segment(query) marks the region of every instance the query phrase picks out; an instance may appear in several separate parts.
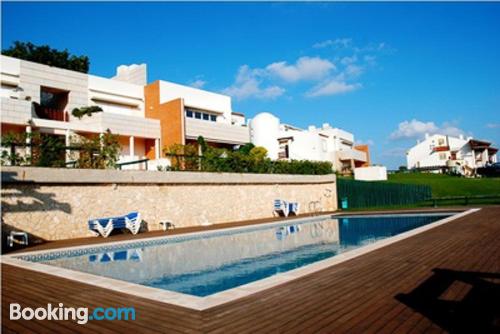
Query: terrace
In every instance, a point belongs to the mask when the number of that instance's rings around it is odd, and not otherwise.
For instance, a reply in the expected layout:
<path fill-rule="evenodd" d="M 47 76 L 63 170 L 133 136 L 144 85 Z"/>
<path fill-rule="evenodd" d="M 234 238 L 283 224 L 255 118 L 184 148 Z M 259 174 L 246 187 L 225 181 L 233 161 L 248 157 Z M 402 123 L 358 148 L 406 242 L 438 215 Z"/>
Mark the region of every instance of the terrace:
<path fill-rule="evenodd" d="M 484 207 L 477 212 L 347 261 L 289 282 L 225 304 L 202 311 L 197 311 L 141 298 L 3 264 L 3 316 L 3 328 L 5 332 L 91 331 L 106 332 L 187 332 L 191 333 L 224 332 L 336 332 L 392 332 L 457 331 L 492 332 L 499 329 L 500 313 L 494 302 L 500 298 L 500 207 Z M 82 326 L 74 322 L 52 321 L 8 321 L 8 306 L 12 301 L 31 307 L 40 307 L 49 303 L 80 307 L 136 307 L 136 321 L 92 321 Z M 103 240 L 95 238 L 47 243 L 32 250 L 82 245 Z M 184 233 L 207 228 L 179 229 L 168 233 Z M 254 224 L 269 221 L 268 220 L 223 225 L 228 227 L 250 223 Z M 128 239 L 129 235 L 118 235 L 108 241 Z M 160 231 L 146 235 L 150 237 L 158 236 Z"/>

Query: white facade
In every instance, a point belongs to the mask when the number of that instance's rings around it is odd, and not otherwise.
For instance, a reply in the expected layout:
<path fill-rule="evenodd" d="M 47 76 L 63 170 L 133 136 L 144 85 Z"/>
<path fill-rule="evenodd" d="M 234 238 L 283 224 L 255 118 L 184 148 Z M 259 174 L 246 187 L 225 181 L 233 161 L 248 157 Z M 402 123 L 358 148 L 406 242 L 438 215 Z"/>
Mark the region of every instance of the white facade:
<path fill-rule="evenodd" d="M 28 131 L 37 130 L 44 133 L 65 136 L 68 143 L 69 137 L 81 135 L 96 134 L 102 133 L 108 129 L 113 133 L 119 136 L 121 142 L 127 142 L 135 150 L 123 149 L 120 161 L 136 160 L 144 158 L 145 140 L 150 140 L 159 146 L 160 130 L 159 121 L 144 117 L 144 90 L 143 86 L 54 67 L 13 58 L 1 55 L 1 107 L 2 127 L 10 131 Z M 90 117 L 85 116 L 80 120 L 70 114 L 73 109 L 93 105 L 99 105 L 104 111 L 94 114 Z M 43 107 L 43 100 L 46 95 L 54 94 L 61 97 L 57 106 Z"/>
<path fill-rule="evenodd" d="M 252 143 L 257 146 L 261 146 L 267 149 L 269 158 L 274 159 L 305 160 L 318 161 L 327 161 L 332 162 L 334 169 L 340 172 L 347 173 L 352 171 L 356 163 L 365 163 L 369 161 L 366 153 L 355 149 L 354 144 L 354 138 L 353 134 L 338 128 L 333 128 L 324 123 L 320 129 L 310 125 L 307 130 L 302 129 L 286 124 L 281 124 L 279 119 L 270 113 L 260 113 L 250 120 L 250 138 Z"/>
<path fill-rule="evenodd" d="M 178 99 L 182 99 L 182 108 L 181 112 L 184 118 L 185 130 L 185 139 L 190 140 L 196 140 L 199 136 L 203 136 L 208 143 L 212 143 L 226 145 L 242 145 L 249 142 L 249 130 L 245 123 L 245 116 L 240 113 L 234 113 L 232 110 L 231 97 L 224 95 L 165 81 L 159 81 L 159 89 L 160 103 L 165 103 Z"/>
<path fill-rule="evenodd" d="M 471 137 L 465 139 L 463 136 L 457 137 L 436 134 L 431 136 L 427 135 L 423 141 L 419 142 L 407 152 L 407 165 L 408 169 L 416 169 L 433 170 L 438 171 L 442 168 L 451 168 L 463 174 L 472 174 L 475 169 L 479 167 L 483 167 L 487 162 L 497 162 L 496 148 L 491 147 L 491 143 L 482 141 L 476 140 Z"/>
<path fill-rule="evenodd" d="M 231 104 L 231 98 L 228 96 L 203 90 L 166 81 L 160 81 L 160 103 L 163 103 L 177 99 L 182 98 L 184 102 L 184 106 L 195 109 L 212 113 L 217 115 L 217 121 L 220 122 L 231 124 L 232 111 Z"/>

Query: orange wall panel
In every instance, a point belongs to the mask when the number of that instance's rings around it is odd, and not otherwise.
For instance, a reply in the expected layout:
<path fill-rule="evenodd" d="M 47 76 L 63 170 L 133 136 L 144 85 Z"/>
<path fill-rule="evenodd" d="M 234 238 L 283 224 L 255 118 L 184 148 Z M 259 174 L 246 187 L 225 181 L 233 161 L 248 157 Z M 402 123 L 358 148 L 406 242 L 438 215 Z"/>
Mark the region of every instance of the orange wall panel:
<path fill-rule="evenodd" d="M 182 99 L 177 99 L 161 104 L 160 103 L 160 88 L 159 81 L 157 81 L 145 86 L 145 116 L 148 118 L 157 119 L 160 121 L 161 131 L 161 156 L 164 156 L 163 150 L 173 144 L 185 144 L 184 117 L 184 107 Z M 149 148 L 146 153 L 147 157 L 154 156 L 154 146 Z"/>
<path fill-rule="evenodd" d="M 358 145 L 353 148 L 359 151 L 365 152 L 366 154 L 367 159 L 366 163 L 363 163 L 359 166 L 355 166 L 358 167 L 366 167 L 370 166 L 370 161 L 369 146 L 367 145 Z"/>

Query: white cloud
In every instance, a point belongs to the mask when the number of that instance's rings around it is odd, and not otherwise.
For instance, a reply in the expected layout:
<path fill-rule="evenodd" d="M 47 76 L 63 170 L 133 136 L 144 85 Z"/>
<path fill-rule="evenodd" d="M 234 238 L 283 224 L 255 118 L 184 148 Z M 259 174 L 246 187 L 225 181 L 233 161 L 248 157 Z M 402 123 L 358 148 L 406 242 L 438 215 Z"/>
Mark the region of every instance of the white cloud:
<path fill-rule="evenodd" d="M 455 122 L 444 122 L 441 126 L 437 126 L 434 122 L 424 122 L 414 119 L 410 121 L 404 121 L 399 124 L 397 130 L 396 130 L 390 134 L 389 138 L 393 140 L 406 139 L 414 139 L 421 138 L 425 136 L 425 134 L 440 134 L 454 136 L 465 135 L 469 134 L 464 131 L 456 126 Z"/>
<path fill-rule="evenodd" d="M 342 81 L 338 81 L 335 79 L 331 80 L 328 80 L 315 86 L 309 91 L 306 94 L 307 97 L 314 97 L 327 96 L 341 94 L 353 91 L 357 89 L 361 88 L 361 84 L 357 83 L 353 84 L 349 84 Z"/>
<path fill-rule="evenodd" d="M 207 83 L 206 81 L 199 79 L 195 80 L 195 81 L 190 83 L 189 85 L 192 87 L 200 89 Z"/>
<path fill-rule="evenodd" d="M 487 129 L 488 128 L 492 128 L 492 129 L 496 128 L 500 128 L 500 123 L 490 123 L 486 124 Z"/>
<path fill-rule="evenodd" d="M 266 69 L 270 75 L 276 76 L 288 82 L 294 82 L 302 80 L 318 80 L 327 76 L 331 70 L 335 70 L 335 65 L 328 60 L 317 57 L 300 57 L 294 65 L 288 65 L 287 62 L 276 62 L 267 66 Z"/>
<path fill-rule="evenodd" d="M 365 55 L 363 58 L 363 59 L 365 62 L 367 64 L 371 66 L 375 65 L 376 63 L 376 56 L 370 55 Z"/>
<path fill-rule="evenodd" d="M 343 57 L 340 61 L 342 65 L 348 65 L 354 63 L 358 60 L 358 57 L 355 55 L 351 56 L 349 56 Z"/>
<path fill-rule="evenodd" d="M 239 68 L 234 84 L 224 89 L 222 92 L 239 100 L 242 100 L 253 97 L 261 99 L 272 99 L 282 95 L 286 90 L 282 88 L 274 85 L 273 86 L 261 87 L 262 82 L 261 78 L 263 74 L 262 69 L 251 69 L 248 65 L 244 65 Z"/>
<path fill-rule="evenodd" d="M 350 38 L 338 38 L 334 40 L 331 39 L 320 42 L 313 45 L 313 48 L 323 48 L 331 46 L 340 48 L 340 47 L 344 48 L 348 48 L 352 43 L 352 39 Z"/>
<path fill-rule="evenodd" d="M 362 66 L 351 64 L 350 64 L 345 68 L 343 73 L 349 77 L 356 77 L 362 74 L 364 69 L 363 68 Z"/>
<path fill-rule="evenodd" d="M 362 75 L 376 64 L 376 58 L 374 54 L 388 47 L 383 43 L 376 44 L 372 43 L 362 48 L 355 46 L 351 38 L 340 38 L 321 42 L 313 46 L 317 48 L 323 48 L 328 46 L 335 47 L 334 55 L 329 57 L 321 56 L 304 56 L 290 62 L 284 61 L 273 62 L 259 68 L 251 68 L 247 65 L 240 66 L 233 85 L 225 88 L 222 92 L 240 100 L 251 98 L 276 98 L 284 94 L 287 85 L 305 82 L 312 82 L 313 84 L 304 90 L 306 97 L 312 97 L 327 96 L 351 92 L 364 87 L 360 81 Z"/>

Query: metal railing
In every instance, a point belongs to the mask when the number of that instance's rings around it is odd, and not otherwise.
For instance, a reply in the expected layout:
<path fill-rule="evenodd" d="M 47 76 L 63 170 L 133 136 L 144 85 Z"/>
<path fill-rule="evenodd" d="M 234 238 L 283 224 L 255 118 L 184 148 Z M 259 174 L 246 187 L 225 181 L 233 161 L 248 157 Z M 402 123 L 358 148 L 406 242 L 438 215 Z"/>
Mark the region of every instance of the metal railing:
<path fill-rule="evenodd" d="M 116 166 L 119 170 L 122 170 L 122 167 L 125 166 L 131 165 L 140 164 L 144 163 L 145 164 L 145 168 L 147 171 L 148 167 L 148 161 L 151 159 L 139 159 L 141 160 L 129 161 L 130 162 L 117 163 Z"/>
<path fill-rule="evenodd" d="M 447 202 L 454 204 L 459 204 L 468 205 L 474 203 L 480 204 L 481 203 L 491 203 L 493 204 L 500 203 L 500 194 L 495 194 L 491 195 L 472 195 L 458 196 L 454 196 L 434 197 L 428 200 L 431 202 L 434 207 L 437 207 L 439 202 L 443 204 Z"/>

